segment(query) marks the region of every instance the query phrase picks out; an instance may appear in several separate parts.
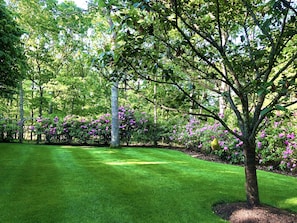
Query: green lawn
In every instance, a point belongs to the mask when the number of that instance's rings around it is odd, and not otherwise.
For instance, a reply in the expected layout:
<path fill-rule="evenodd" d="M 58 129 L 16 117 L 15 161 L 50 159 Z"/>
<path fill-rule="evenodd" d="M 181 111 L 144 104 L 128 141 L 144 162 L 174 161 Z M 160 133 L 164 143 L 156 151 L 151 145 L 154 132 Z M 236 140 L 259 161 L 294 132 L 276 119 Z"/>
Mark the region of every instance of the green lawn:
<path fill-rule="evenodd" d="M 117 149 L 86 147 L 52 146 L 21 144 L 0 144 L 0 222 L 10 223 L 17 222 L 44 223 L 49 222 L 56 223 L 60 222 L 79 223 L 91 222 L 108 223 L 157 223 L 162 222 L 166 223 L 183 222 L 188 223 L 225 222 L 217 217 L 212 211 L 212 204 L 223 201 L 231 202 L 245 199 L 244 186 L 244 173 L 243 168 L 234 166 L 209 162 L 196 159 L 177 151 L 162 149 L 127 148 Z M 297 212 L 297 178 L 290 177 L 259 171 L 259 183 L 261 199 L 264 203 Z"/>

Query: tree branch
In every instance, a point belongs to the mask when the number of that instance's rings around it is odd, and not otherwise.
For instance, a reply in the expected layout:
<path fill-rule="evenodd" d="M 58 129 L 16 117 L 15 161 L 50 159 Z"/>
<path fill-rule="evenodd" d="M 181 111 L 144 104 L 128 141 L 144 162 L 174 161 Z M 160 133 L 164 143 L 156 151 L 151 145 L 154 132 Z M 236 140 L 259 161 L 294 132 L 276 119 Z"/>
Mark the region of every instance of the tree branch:
<path fill-rule="evenodd" d="M 274 82 L 283 72 L 287 70 L 287 69 L 297 58 L 297 53 L 295 53 L 287 63 L 280 69 L 279 70 L 270 81 L 270 82 Z"/>
<path fill-rule="evenodd" d="M 216 15 L 218 26 L 219 35 L 220 41 L 220 48 L 223 48 L 223 44 L 222 33 L 221 27 L 220 16 L 220 9 L 219 2 L 220 1 L 216 0 Z"/>
<path fill-rule="evenodd" d="M 274 42 L 270 34 L 264 29 L 263 28 L 260 23 L 260 22 L 257 18 L 253 10 L 251 5 L 245 0 L 242 0 L 243 3 L 252 17 L 254 22 L 255 22 L 255 24 L 259 27 L 261 31 L 268 39 L 271 44 L 272 48 L 276 47 L 275 46 Z"/>
<path fill-rule="evenodd" d="M 190 29 L 199 35 L 202 39 L 206 41 L 212 46 L 216 49 L 221 56 L 226 66 L 234 78 L 234 81 L 238 87 L 238 89 L 242 87 L 239 81 L 238 75 L 236 73 L 233 69 L 233 68 L 226 54 L 223 46 L 218 45 L 216 41 L 209 35 L 203 33 L 198 30 L 195 26 L 195 25 L 192 26 L 188 23 L 186 21 L 183 17 L 180 17 L 181 21 Z M 198 50 L 192 45 L 190 41 L 186 34 L 182 31 L 180 27 L 176 27 L 179 31 L 187 40 L 191 45 L 192 49 L 195 49 L 195 53 L 204 61 L 209 61 L 208 65 L 212 64 L 209 60 L 208 58 L 201 54 L 197 54 Z M 222 72 L 214 65 L 215 70 L 224 78 L 226 83 L 231 87 L 234 92 L 238 95 L 238 91 L 237 89 L 233 87 L 233 85 L 228 77 Z M 222 40 L 222 36 L 220 36 L 221 42 Z"/>
<path fill-rule="evenodd" d="M 297 10 L 292 6 L 291 6 L 290 2 L 289 2 L 286 0 L 280 0 L 286 7 L 292 10 L 295 14 L 297 17 Z"/>
<path fill-rule="evenodd" d="M 257 65 L 254 56 L 253 58 L 254 52 L 253 53 L 252 49 L 249 38 L 247 28 L 248 27 L 244 24 L 243 26 L 245 35 L 247 40 L 248 49 L 249 51 L 249 55 L 250 59 L 253 64 L 254 68 L 256 72 L 256 79 L 260 78 L 260 76 L 259 69 Z"/>

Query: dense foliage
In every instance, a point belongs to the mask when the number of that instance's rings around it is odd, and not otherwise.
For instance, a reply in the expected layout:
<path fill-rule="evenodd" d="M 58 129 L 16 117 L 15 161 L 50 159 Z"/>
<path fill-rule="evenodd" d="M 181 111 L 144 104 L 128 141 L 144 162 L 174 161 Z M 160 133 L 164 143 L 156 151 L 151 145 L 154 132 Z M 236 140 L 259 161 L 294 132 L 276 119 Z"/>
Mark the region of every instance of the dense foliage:
<path fill-rule="evenodd" d="M 111 115 L 107 113 L 96 119 L 92 119 L 84 117 L 71 115 L 67 116 L 62 119 L 58 118 L 59 117 L 49 118 L 41 117 L 37 118 L 35 124 L 29 128 L 37 135 L 43 135 L 45 139 L 46 143 L 63 143 L 70 144 L 74 143 L 85 144 L 94 144 L 107 145 L 110 143 L 111 135 Z M 119 107 L 120 135 L 121 141 L 126 143 L 128 146 L 132 139 L 134 134 L 137 138 L 137 142 L 144 142 L 148 138 L 146 135 L 149 131 L 150 126 L 147 125 L 148 121 L 148 117 L 144 112 L 140 115 L 136 115 L 134 110 L 123 107 Z M 140 134 L 142 138 L 139 137 Z"/>
<path fill-rule="evenodd" d="M 297 119 L 296 113 L 289 114 L 277 112 L 275 115 L 265 119 L 265 124 L 259 132 L 257 136 L 256 160 L 257 164 L 268 170 L 281 170 L 296 173 L 297 171 L 297 144 L 296 133 Z M 208 154 L 214 154 L 219 156 L 224 161 L 235 164 L 244 164 L 243 143 L 240 139 L 230 134 L 220 123 L 216 122 L 210 124 L 202 121 L 192 117 L 186 125 L 175 125 L 170 138 L 172 143 L 184 144 L 187 149 L 194 150 Z M 219 145 L 219 149 L 212 150 L 211 143 L 215 138 L 218 139 Z M 238 132 L 239 130 L 235 128 L 234 131 Z"/>
<path fill-rule="evenodd" d="M 18 132 L 18 124 L 16 120 L 15 119 L 5 118 L 0 116 L 0 142 L 10 142 L 14 140 L 12 139 L 15 139 Z"/>
<path fill-rule="evenodd" d="M 24 33 L 19 26 L 15 21 L 13 16 L 11 12 L 7 8 L 4 0 L 0 0 L 0 47 L 1 45 L 0 52 L 0 96 L 7 96 L 15 93 L 15 88 L 19 85 L 18 81 L 22 80 L 24 77 L 25 62 L 24 51 L 21 41 L 21 35 Z"/>

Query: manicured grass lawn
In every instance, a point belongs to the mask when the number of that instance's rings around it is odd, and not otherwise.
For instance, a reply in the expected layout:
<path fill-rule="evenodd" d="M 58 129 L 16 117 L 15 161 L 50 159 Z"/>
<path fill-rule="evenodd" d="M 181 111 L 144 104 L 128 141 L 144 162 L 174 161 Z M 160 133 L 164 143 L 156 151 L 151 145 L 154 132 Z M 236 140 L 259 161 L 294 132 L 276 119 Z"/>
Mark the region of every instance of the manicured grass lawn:
<path fill-rule="evenodd" d="M 29 222 L 56 223 L 60 222 L 79 223 L 91 222 L 108 223 L 168 223 L 183 222 L 188 223 L 205 222 L 225 222 L 217 217 L 212 211 L 212 204 L 223 201 L 231 202 L 245 199 L 244 186 L 244 172 L 242 167 L 214 163 L 195 159 L 180 152 L 162 149 L 127 148 L 117 149 L 86 147 L 54 146 L 41 146 L 26 144 L 0 144 L 0 222 L 16 223 Z M 290 177 L 259 171 L 259 185 L 262 202 L 271 205 L 297 212 L 297 178 Z"/>

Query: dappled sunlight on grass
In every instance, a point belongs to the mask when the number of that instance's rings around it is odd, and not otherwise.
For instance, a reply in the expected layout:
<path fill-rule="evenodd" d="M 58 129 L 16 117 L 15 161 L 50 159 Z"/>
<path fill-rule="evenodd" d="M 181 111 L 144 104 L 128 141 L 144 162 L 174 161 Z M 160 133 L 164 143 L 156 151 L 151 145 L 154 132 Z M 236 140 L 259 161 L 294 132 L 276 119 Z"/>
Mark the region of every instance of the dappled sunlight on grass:
<path fill-rule="evenodd" d="M 293 198 L 289 198 L 281 202 L 280 201 L 280 205 L 283 207 L 281 208 L 289 209 L 296 208 L 297 206 L 297 197 L 291 197 Z"/>
<path fill-rule="evenodd" d="M 110 150 L 102 150 L 100 151 L 94 151 L 91 153 L 98 154 L 113 154 L 117 152 Z"/>
<path fill-rule="evenodd" d="M 67 145 L 65 146 L 60 146 L 60 148 L 70 149 L 75 148 L 77 147 L 73 146 Z"/>
<path fill-rule="evenodd" d="M 218 171 L 216 172 L 226 174 L 230 174 L 243 175 L 239 172 L 231 171 L 225 171 L 227 170 L 223 171 Z"/>
<path fill-rule="evenodd" d="M 98 148 L 90 146 L 78 146 L 64 145 L 65 146 L 60 146 L 60 148 L 67 149 L 75 149 L 90 150 L 97 150 Z"/>
<path fill-rule="evenodd" d="M 110 165 L 149 165 L 164 164 L 168 164 L 172 162 L 154 161 L 149 162 L 147 161 L 116 161 L 114 162 L 105 162 L 105 164 Z"/>
<path fill-rule="evenodd" d="M 76 148 L 79 148 L 77 149 L 91 150 L 95 150 L 96 148 L 89 146 L 80 146 Z"/>
<path fill-rule="evenodd" d="M 296 205 L 297 207 L 297 197 L 292 197 L 294 198 L 290 198 L 286 200 L 285 199 L 285 203 L 292 205 Z"/>

